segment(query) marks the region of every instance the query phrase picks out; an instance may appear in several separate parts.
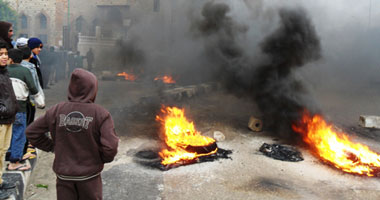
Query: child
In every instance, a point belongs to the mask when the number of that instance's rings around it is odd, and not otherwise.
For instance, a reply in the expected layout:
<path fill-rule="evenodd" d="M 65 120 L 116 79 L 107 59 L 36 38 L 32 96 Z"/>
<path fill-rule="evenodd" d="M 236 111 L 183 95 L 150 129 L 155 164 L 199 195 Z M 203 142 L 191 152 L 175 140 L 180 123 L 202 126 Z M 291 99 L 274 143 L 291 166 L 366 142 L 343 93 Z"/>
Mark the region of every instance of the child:
<path fill-rule="evenodd" d="M 41 40 L 37 38 L 30 38 L 28 41 L 28 47 L 31 49 L 33 57 L 30 60 L 30 62 L 34 64 L 36 67 L 37 72 L 38 76 L 38 79 L 42 88 L 45 89 L 41 69 L 41 61 L 38 55 L 41 53 L 43 46 L 43 44 Z"/>
<path fill-rule="evenodd" d="M 30 166 L 26 164 L 21 163 L 24 153 L 24 147 L 26 140 L 25 132 L 26 126 L 26 105 L 30 94 L 35 95 L 39 92 L 34 82 L 33 76 L 29 70 L 21 65 L 20 64 L 23 58 L 23 54 L 21 50 L 17 49 L 10 49 L 8 52 L 9 57 L 8 64 L 9 64 L 8 69 L 9 75 L 12 81 L 13 88 L 19 106 L 19 110 L 16 115 L 16 120 L 13 125 L 12 132 L 12 136 L 10 148 L 10 158 L 9 156 L 10 163 L 7 169 L 12 171 L 14 170 L 25 171 L 30 170 Z"/>
<path fill-rule="evenodd" d="M 27 125 L 34 121 L 36 107 L 42 109 L 45 107 L 45 98 L 44 93 L 38 79 L 38 77 L 35 65 L 29 62 L 32 57 L 32 53 L 30 49 L 30 48 L 25 45 L 21 47 L 18 48 L 23 52 L 23 59 L 21 63 L 21 65 L 27 68 L 31 73 L 33 77 L 34 82 L 39 92 L 38 91 L 37 95 L 31 96 L 30 101 L 27 101 L 26 113 L 27 115 Z M 26 142 L 24 149 L 24 153 L 23 160 L 36 158 L 36 151 L 34 147 Z M 28 42 L 26 40 L 25 44 Z"/>
<path fill-rule="evenodd" d="M 0 86 L 1 90 L 0 95 L 0 199 L 6 199 L 11 195 L 5 190 L 16 187 L 14 183 L 5 182 L 2 178 L 2 172 L 3 166 L 5 159 L 5 155 L 9 147 L 12 135 L 12 123 L 14 123 L 17 110 L 17 103 L 15 95 L 13 89 L 11 81 L 8 74 L 7 67 L 8 55 L 7 44 L 0 42 Z"/>
<path fill-rule="evenodd" d="M 118 140 L 114 130 L 114 124 L 110 113 L 100 106 L 94 103 L 97 94 L 98 84 L 96 77 L 92 73 L 82 69 L 76 69 L 72 74 L 68 89 L 68 101 L 60 103 L 47 110 L 45 114 L 29 125 L 26 132 L 28 139 L 32 145 L 45 151 L 56 153 L 53 166 L 53 170 L 57 176 L 57 200 L 78 199 L 102 199 L 102 182 L 100 174 L 103 168 L 105 163 L 111 162 L 114 158 L 117 152 Z M 46 135 L 45 132 L 50 132 L 51 138 Z"/>
<path fill-rule="evenodd" d="M 34 83 L 38 90 L 38 93 L 35 95 L 31 96 L 31 100 L 33 104 L 33 106 L 36 105 L 38 109 L 39 108 L 42 109 L 45 107 L 45 98 L 44 93 L 41 86 L 39 82 L 37 71 L 35 65 L 29 62 L 32 57 L 32 53 L 29 47 L 23 47 L 19 48 L 21 51 L 23 56 L 22 60 L 23 59 L 20 64 L 24 67 L 25 67 L 31 72 L 33 79 Z M 33 117 L 30 117 L 34 119 L 34 114 L 33 112 Z"/>

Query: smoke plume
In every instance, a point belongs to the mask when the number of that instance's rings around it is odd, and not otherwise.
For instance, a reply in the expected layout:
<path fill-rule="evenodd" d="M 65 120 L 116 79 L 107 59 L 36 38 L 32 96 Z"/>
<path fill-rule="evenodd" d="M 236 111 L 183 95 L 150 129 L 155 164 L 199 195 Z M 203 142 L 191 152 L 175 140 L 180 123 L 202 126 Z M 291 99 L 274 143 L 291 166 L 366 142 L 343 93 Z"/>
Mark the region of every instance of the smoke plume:
<path fill-rule="evenodd" d="M 291 132 L 289 125 L 299 119 L 299 115 L 303 108 L 313 111 L 312 100 L 308 98 L 307 92 L 301 81 L 296 78 L 292 73 L 294 69 L 304 66 L 307 63 L 319 59 L 321 54 L 320 42 L 313 26 L 307 16 L 304 10 L 300 9 L 293 10 L 283 9 L 279 11 L 280 21 L 280 26 L 275 32 L 265 39 L 261 46 L 262 51 L 268 56 L 269 62 L 257 68 L 254 80 L 254 89 L 253 94 L 256 101 L 263 114 L 263 117 L 268 126 L 273 129 L 277 133 L 286 136 Z"/>
<path fill-rule="evenodd" d="M 132 39 L 127 41 L 121 40 L 119 40 L 115 47 L 116 52 L 117 52 L 115 56 L 114 62 L 118 62 L 118 67 L 119 65 L 122 69 L 126 69 L 130 71 L 136 71 L 136 73 L 140 73 L 144 70 L 143 69 L 142 67 L 145 61 L 145 52 L 139 47 L 137 43 L 137 39 Z"/>
<path fill-rule="evenodd" d="M 284 138 L 288 138 L 292 136 L 291 124 L 299 119 L 299 114 L 304 108 L 315 111 L 312 100 L 308 98 L 307 91 L 300 80 L 294 74 L 294 70 L 301 67 L 310 62 L 318 60 L 321 55 L 321 49 L 319 39 L 313 26 L 305 11 L 300 8 L 279 10 L 279 25 L 277 29 L 263 40 L 260 45 L 261 54 L 252 54 L 243 47 L 244 39 L 247 27 L 238 23 L 228 16 L 229 8 L 227 4 L 210 2 L 205 4 L 202 11 L 202 19 L 193 23 L 193 28 L 196 27 L 196 34 L 203 36 L 206 54 L 218 67 L 218 77 L 222 79 L 227 89 L 240 95 L 246 95 L 255 100 L 261 112 L 266 127 L 274 133 Z"/>

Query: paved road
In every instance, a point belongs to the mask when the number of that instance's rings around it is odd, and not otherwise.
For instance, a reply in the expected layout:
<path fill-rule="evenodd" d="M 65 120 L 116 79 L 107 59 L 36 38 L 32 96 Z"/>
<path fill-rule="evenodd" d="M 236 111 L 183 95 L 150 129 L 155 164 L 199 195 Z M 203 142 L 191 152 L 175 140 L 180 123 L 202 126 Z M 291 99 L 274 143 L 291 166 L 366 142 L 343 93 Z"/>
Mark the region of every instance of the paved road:
<path fill-rule="evenodd" d="M 190 199 L 307 199 L 380 199 L 380 180 L 376 178 L 369 178 L 345 174 L 323 163 L 309 153 L 307 149 L 298 147 L 304 155 L 305 161 L 295 163 L 279 161 L 266 157 L 257 151 L 264 142 L 271 143 L 282 143 L 278 139 L 268 136 L 265 132 L 257 133 L 250 132 L 245 125 L 249 115 L 255 114 L 255 107 L 247 101 L 218 92 L 184 101 L 180 103 L 189 110 L 188 115 L 194 119 L 197 128 L 206 135 L 210 135 L 217 130 L 225 134 L 227 140 L 217 143 L 221 148 L 233 150 L 232 160 L 226 159 L 213 162 L 202 163 L 180 167 L 163 172 L 157 169 L 148 168 L 139 164 L 134 161 L 134 152 L 154 142 L 156 138 L 152 138 L 153 122 L 144 124 L 139 121 L 128 121 L 128 126 L 122 126 L 116 130 L 121 137 L 119 152 L 114 162 L 106 166 L 102 175 L 104 182 L 104 199 L 110 200 L 119 199 Z M 120 82 L 100 82 L 100 88 L 98 102 L 110 109 L 132 105 L 142 96 L 146 95 L 150 90 L 132 83 Z M 34 173 L 34 177 L 28 191 L 28 199 L 55 199 L 55 178 L 51 170 L 52 154 L 42 154 L 39 165 Z M 338 93 L 320 90 L 316 93 L 322 106 L 329 109 L 329 105 L 339 105 L 325 113 L 331 120 L 350 126 L 355 126 L 354 116 L 346 117 L 346 113 L 357 113 L 361 111 L 355 107 L 354 111 L 347 109 L 359 101 L 364 101 L 365 97 L 346 99 Z M 49 104 L 57 102 L 64 97 L 65 85 L 61 83 L 46 92 Z M 377 141 L 364 137 L 356 139 L 373 147 L 379 146 Z M 49 183 L 49 189 L 35 188 L 34 184 Z M 132 118 L 114 118 L 119 123 Z M 338 104 L 341 99 L 345 99 L 345 105 Z"/>

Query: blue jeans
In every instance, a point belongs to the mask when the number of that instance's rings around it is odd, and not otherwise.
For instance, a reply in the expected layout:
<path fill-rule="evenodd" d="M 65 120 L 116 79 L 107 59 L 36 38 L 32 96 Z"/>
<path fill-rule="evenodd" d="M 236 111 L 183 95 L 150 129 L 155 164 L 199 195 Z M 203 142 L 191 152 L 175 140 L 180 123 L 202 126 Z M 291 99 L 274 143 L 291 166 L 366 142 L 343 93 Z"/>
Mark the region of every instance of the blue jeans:
<path fill-rule="evenodd" d="M 10 155 L 9 159 L 11 163 L 15 163 L 21 160 L 22 160 L 23 154 L 24 146 L 26 142 L 26 137 L 25 133 L 26 127 L 26 113 L 24 112 L 18 112 L 16 115 L 16 119 L 14 123 L 13 122 L 12 135 L 11 144 L 9 149 L 10 151 Z"/>

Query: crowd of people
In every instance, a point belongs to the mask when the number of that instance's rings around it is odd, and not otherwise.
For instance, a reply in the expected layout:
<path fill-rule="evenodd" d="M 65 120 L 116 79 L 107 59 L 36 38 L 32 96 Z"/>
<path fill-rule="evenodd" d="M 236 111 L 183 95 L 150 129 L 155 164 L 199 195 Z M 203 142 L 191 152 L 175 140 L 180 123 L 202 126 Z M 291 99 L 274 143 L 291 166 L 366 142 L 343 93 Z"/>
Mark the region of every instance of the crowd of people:
<path fill-rule="evenodd" d="M 84 60 L 88 61 L 87 62 L 87 71 L 93 71 L 94 55 L 92 49 L 87 52 L 86 56 L 81 56 L 79 51 L 71 51 L 63 50 L 63 48 L 57 48 L 53 46 L 48 47 L 47 50 L 41 51 L 43 47 L 43 44 L 40 49 L 35 49 L 41 53 L 37 54 L 39 59 L 38 62 L 34 61 L 34 64 L 37 64 L 39 66 L 41 79 L 43 89 L 49 89 L 49 85 L 53 85 L 58 82 L 69 77 L 73 70 L 77 68 L 84 68 Z M 23 37 L 18 39 L 14 42 L 16 47 L 26 45 L 25 41 L 28 41 L 33 38 L 28 39 Z"/>
<path fill-rule="evenodd" d="M 56 49 L 53 46 L 43 51 L 44 43 L 38 38 L 19 38 L 13 42 L 13 28 L 11 23 L 0 21 L 0 140 L 0 200 L 10 197 L 8 190 L 16 187 L 15 183 L 9 182 L 2 179 L 3 169 L 10 171 L 30 171 L 31 167 L 26 160 L 36 158 L 36 147 L 49 152 L 55 152 L 55 159 L 53 169 L 57 175 L 57 199 L 78 199 L 78 195 L 85 199 L 102 199 L 102 194 L 101 190 L 102 186 L 100 174 L 104 164 L 112 161 L 117 152 L 118 139 L 115 134 L 113 121 L 108 111 L 94 103 L 97 92 L 97 78 L 90 72 L 93 68 L 94 58 L 92 48 L 86 54 L 87 64 L 87 70 L 83 69 L 83 58 L 78 51 L 74 53 Z M 68 101 L 54 106 L 46 111 L 44 115 L 35 120 L 36 109 L 45 109 L 45 98 L 44 89 L 48 89 L 51 85 L 70 76 Z M 9 161 L 8 165 L 4 166 L 5 161 Z M 84 134 L 74 134 L 82 131 Z M 84 145 L 86 149 L 81 149 Z"/>

